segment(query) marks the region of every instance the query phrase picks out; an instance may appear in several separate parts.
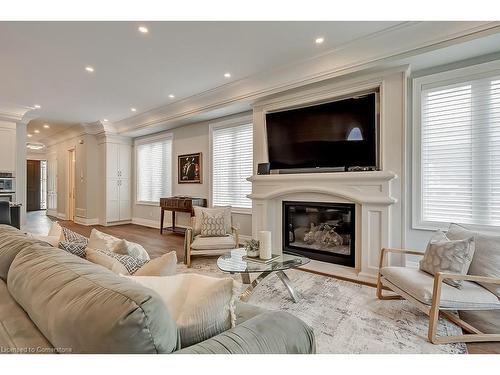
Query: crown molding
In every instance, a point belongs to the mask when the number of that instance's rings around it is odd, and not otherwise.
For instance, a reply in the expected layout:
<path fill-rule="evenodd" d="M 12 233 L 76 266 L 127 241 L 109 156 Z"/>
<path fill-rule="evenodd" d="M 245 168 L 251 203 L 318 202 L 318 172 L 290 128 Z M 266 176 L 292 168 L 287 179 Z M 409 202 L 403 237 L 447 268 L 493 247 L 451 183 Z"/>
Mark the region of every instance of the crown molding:
<path fill-rule="evenodd" d="M 34 108 L 25 106 L 8 103 L 0 103 L 0 120 L 5 121 L 16 122 L 14 123 L 22 122 L 27 112 L 31 111 Z M 29 121 L 31 120 L 26 120 Z"/>
<path fill-rule="evenodd" d="M 500 22 L 452 22 L 448 23 L 430 22 L 406 22 L 396 26 L 347 43 L 322 55 L 267 71 L 250 77 L 244 78 L 149 111 L 144 112 L 114 123 L 118 135 L 141 131 L 145 133 L 155 131 L 159 125 L 170 128 L 182 125 L 188 120 L 199 121 L 199 116 L 206 115 L 211 112 L 221 113 L 222 109 L 238 106 L 238 111 L 248 110 L 254 102 L 269 96 L 303 86 L 361 71 L 387 65 L 409 57 L 500 32 Z"/>

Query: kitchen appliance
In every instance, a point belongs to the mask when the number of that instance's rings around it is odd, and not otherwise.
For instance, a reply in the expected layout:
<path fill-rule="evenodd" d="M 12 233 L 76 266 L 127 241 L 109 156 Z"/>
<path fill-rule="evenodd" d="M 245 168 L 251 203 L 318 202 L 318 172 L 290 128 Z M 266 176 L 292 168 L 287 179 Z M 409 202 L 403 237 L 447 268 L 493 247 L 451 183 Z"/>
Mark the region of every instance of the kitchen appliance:
<path fill-rule="evenodd" d="M 12 172 L 1 171 L 0 174 L 0 201 L 15 202 L 16 199 L 15 194 L 15 174 Z"/>

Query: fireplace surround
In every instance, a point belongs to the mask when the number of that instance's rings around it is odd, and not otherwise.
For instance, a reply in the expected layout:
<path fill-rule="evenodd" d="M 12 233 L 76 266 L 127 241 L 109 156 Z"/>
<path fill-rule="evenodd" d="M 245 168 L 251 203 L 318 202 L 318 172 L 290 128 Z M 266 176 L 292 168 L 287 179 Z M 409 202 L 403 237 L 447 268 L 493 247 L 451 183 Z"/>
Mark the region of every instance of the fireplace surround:
<path fill-rule="evenodd" d="M 348 203 L 310 202 L 282 201 L 283 213 L 282 225 L 283 251 L 303 255 L 311 259 L 351 267 L 355 267 L 355 205 Z"/>

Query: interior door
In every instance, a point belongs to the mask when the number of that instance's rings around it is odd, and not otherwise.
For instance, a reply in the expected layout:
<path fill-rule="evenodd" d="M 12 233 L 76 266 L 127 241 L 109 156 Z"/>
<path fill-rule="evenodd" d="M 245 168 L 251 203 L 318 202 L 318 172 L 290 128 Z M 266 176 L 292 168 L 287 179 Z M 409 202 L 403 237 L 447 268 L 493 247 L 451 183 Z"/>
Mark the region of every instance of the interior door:
<path fill-rule="evenodd" d="M 72 150 L 68 150 L 68 220 L 74 221 L 75 213 L 75 164 L 76 162 L 75 149 L 70 149 Z"/>
<path fill-rule="evenodd" d="M 40 160 L 27 160 L 27 211 L 33 211 L 40 210 L 41 185 L 40 164 Z"/>
<path fill-rule="evenodd" d="M 57 212 L 57 160 L 56 155 L 49 155 L 47 162 L 47 207 L 48 211 Z"/>

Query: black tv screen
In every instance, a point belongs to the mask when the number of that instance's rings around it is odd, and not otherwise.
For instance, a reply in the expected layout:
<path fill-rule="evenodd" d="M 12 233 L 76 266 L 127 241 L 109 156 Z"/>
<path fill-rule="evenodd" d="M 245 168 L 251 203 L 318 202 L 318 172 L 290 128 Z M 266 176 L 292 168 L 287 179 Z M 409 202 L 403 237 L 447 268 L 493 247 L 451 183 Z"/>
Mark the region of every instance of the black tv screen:
<path fill-rule="evenodd" d="M 375 167 L 377 163 L 377 134 L 376 93 L 365 95 L 308 107 L 266 114 L 266 123 L 270 169 L 315 168 L 351 167 L 355 166 L 368 167 Z"/>

